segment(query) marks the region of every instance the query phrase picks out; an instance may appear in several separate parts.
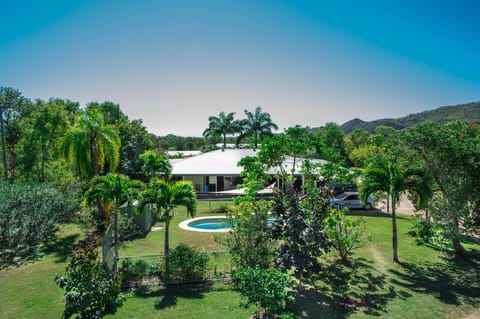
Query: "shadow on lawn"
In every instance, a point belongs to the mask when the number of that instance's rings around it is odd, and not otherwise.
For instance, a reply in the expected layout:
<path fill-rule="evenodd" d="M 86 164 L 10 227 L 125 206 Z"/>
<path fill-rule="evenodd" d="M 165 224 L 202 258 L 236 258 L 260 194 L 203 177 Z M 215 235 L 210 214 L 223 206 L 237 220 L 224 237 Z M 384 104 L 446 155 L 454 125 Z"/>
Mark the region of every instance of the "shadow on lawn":
<path fill-rule="evenodd" d="M 47 254 L 53 254 L 55 259 L 55 263 L 63 263 L 67 260 L 80 237 L 80 234 L 75 234 L 62 237 L 57 237 L 47 246 L 42 250 L 42 253 Z"/>
<path fill-rule="evenodd" d="M 56 237 L 43 247 L 35 248 L 20 252 L 11 250 L 12 251 L 4 251 L 0 252 L 0 269 L 14 266 L 18 266 L 36 261 L 40 258 L 45 255 L 53 254 L 56 263 L 64 263 L 70 255 L 80 236 L 79 234 L 75 234 L 64 237 Z"/>
<path fill-rule="evenodd" d="M 159 310 L 171 307 L 175 307 L 177 304 L 178 298 L 193 299 L 200 299 L 204 298 L 204 293 L 210 291 L 212 287 L 212 283 L 202 283 L 198 284 L 187 284 L 167 286 L 163 288 L 153 289 L 145 287 L 136 289 L 134 292 L 135 296 L 141 298 L 160 298 L 155 304 L 155 309 Z"/>
<path fill-rule="evenodd" d="M 392 285 L 388 283 L 387 276 L 379 272 L 370 264 L 371 262 L 363 258 L 357 258 L 352 260 L 349 264 L 333 264 L 329 265 L 320 273 L 314 279 L 314 286 L 299 291 L 295 291 L 296 300 L 292 308 L 303 318 L 332 318 L 341 319 L 346 318 L 353 313 L 360 311 L 373 316 L 379 316 L 383 314 L 389 301 L 395 298 L 406 298 L 410 296 L 407 292 L 397 292 Z"/>
<path fill-rule="evenodd" d="M 424 265 L 418 265 L 407 263 L 402 264 L 403 270 L 390 270 L 398 279 L 391 280 L 397 285 L 402 286 L 416 292 L 429 294 L 437 298 L 444 303 L 454 305 L 468 304 L 473 305 L 480 305 L 480 253 L 472 254 L 469 260 L 458 260 L 448 257 L 444 257 L 445 261 L 441 263 L 427 263 Z"/>

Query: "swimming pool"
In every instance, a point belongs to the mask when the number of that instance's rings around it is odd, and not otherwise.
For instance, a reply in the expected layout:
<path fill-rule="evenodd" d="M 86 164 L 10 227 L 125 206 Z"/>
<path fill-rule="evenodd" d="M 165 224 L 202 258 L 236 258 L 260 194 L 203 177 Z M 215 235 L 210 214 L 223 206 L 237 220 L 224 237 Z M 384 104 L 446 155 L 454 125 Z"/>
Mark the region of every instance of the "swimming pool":
<path fill-rule="evenodd" d="M 180 223 L 179 226 L 181 228 L 187 230 L 199 232 L 227 232 L 231 230 L 231 226 L 230 222 L 227 217 L 223 216 L 210 216 L 206 217 L 200 217 L 186 220 Z"/>
<path fill-rule="evenodd" d="M 208 216 L 206 217 L 200 217 L 186 220 L 180 223 L 179 226 L 181 228 L 187 230 L 199 232 L 227 232 L 231 230 L 231 223 L 233 222 L 224 216 Z M 268 225 L 272 225 L 274 218 L 268 218 Z"/>

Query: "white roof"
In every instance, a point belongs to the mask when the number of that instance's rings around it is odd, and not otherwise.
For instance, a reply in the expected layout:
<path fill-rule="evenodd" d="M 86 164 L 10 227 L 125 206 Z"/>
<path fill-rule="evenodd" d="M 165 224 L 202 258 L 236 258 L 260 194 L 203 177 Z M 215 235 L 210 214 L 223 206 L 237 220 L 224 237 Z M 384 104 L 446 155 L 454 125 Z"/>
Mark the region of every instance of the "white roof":
<path fill-rule="evenodd" d="M 188 158 L 172 163 L 172 175 L 179 175 L 183 176 L 188 175 L 201 175 L 205 176 L 210 175 L 222 175 L 230 176 L 240 175 L 243 168 L 236 165 L 243 157 L 256 155 L 255 151 L 248 149 L 226 149 L 224 150 L 218 150 L 205 153 L 189 158 Z"/>
<path fill-rule="evenodd" d="M 193 157 L 173 162 L 172 163 L 172 175 L 183 176 L 191 175 L 189 176 L 197 175 L 206 176 L 210 175 L 221 176 L 238 176 L 242 172 L 243 168 L 238 166 L 238 162 L 244 157 L 249 156 L 256 156 L 257 151 L 250 149 L 227 149 L 223 150 L 219 150 L 206 153 Z M 283 165 L 283 166 L 287 174 L 291 172 L 293 165 L 293 157 L 287 157 Z M 298 174 L 304 160 L 303 158 L 297 158 L 295 163 L 296 165 L 296 169 L 295 174 Z M 271 174 L 275 174 L 279 173 L 279 168 L 273 168 L 267 173 Z M 310 159 L 311 162 L 324 164 L 327 161 L 315 159 Z"/>
<path fill-rule="evenodd" d="M 202 153 L 198 150 L 188 150 L 180 151 L 176 150 L 174 151 L 167 151 L 165 154 L 168 156 L 183 156 L 185 157 L 196 156 Z"/>

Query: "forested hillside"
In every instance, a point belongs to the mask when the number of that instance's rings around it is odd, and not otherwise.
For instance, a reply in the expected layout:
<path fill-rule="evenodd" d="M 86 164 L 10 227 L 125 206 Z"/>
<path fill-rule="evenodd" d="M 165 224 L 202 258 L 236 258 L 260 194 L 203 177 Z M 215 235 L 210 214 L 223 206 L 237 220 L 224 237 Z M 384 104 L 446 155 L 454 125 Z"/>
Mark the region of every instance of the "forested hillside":
<path fill-rule="evenodd" d="M 347 122 L 340 126 L 346 134 L 352 133 L 356 128 L 363 128 L 372 134 L 377 126 L 388 126 L 398 130 L 403 128 L 410 127 L 422 122 L 429 120 L 440 123 L 445 123 L 454 120 L 459 120 L 467 122 L 480 122 L 480 101 L 461 105 L 440 107 L 436 109 L 413 114 L 403 117 L 395 119 L 381 119 L 367 122 L 357 118 Z"/>

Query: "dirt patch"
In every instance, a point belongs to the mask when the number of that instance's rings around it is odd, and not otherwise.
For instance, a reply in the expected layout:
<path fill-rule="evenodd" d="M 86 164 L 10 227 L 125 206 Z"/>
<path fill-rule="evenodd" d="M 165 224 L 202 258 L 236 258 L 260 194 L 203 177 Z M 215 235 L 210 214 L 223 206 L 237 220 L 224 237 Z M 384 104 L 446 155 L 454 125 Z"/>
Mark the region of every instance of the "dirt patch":
<path fill-rule="evenodd" d="M 400 200 L 399 204 L 398 202 L 396 208 L 396 213 L 412 216 L 416 215 L 414 206 L 410 200 L 408 199 L 407 195 L 403 194 L 400 199 Z M 387 210 L 387 205 L 385 200 L 381 200 L 383 201 L 378 201 L 376 208 L 382 211 L 386 212 Z M 391 211 L 391 206 L 390 209 Z"/>
<path fill-rule="evenodd" d="M 463 319 L 476 319 L 480 318 L 480 309 L 478 310 L 476 310 L 469 314 L 463 317 Z"/>

